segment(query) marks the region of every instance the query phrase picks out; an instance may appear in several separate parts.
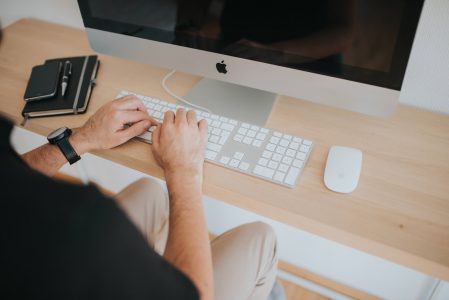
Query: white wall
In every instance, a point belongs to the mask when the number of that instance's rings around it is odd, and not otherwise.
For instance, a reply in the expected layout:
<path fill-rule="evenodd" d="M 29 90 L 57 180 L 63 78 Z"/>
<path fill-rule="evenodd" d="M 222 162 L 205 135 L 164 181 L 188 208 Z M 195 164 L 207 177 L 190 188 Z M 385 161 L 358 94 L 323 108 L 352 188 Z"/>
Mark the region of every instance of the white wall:
<path fill-rule="evenodd" d="M 402 103 L 449 114 L 449 86 L 448 82 L 449 74 L 449 0 L 426 0 L 423 15 L 432 17 L 426 18 L 427 22 L 421 22 L 418 31 L 417 38 L 421 46 L 414 49 L 412 54 L 413 64 L 409 66 L 400 99 Z M 3 27 L 23 17 L 31 17 L 80 28 L 84 28 L 76 0 L 0 0 L 0 19 Z M 438 29 L 436 33 L 434 28 Z"/>

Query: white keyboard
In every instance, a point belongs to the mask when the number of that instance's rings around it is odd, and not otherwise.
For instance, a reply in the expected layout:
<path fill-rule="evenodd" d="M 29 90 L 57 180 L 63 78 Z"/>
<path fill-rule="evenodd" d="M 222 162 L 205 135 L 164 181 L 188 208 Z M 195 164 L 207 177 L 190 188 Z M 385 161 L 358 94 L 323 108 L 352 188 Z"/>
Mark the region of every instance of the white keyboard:
<path fill-rule="evenodd" d="M 303 170 L 313 146 L 312 141 L 298 137 L 231 119 L 226 117 L 195 110 L 198 120 L 205 119 L 208 123 L 208 142 L 205 157 L 209 162 L 291 188 L 296 187 L 299 176 Z M 159 122 L 162 122 L 165 112 L 169 110 L 175 111 L 181 107 L 189 110 L 190 108 L 167 102 L 159 99 L 141 95 L 127 91 L 121 91 L 117 98 L 132 94 L 142 100 L 150 115 Z M 151 127 L 149 131 L 138 137 L 151 143 L 152 133 L 155 127 Z"/>

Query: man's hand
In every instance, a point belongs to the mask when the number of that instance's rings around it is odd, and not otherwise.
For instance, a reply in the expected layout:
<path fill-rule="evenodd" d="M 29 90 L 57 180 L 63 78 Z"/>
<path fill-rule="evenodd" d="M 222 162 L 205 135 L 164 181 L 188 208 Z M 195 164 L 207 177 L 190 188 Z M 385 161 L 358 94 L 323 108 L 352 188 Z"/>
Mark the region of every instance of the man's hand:
<path fill-rule="evenodd" d="M 73 133 L 69 138 L 70 142 L 79 156 L 89 151 L 112 148 L 121 144 L 136 136 L 141 134 L 151 126 L 156 126 L 159 124 L 148 115 L 142 102 L 134 96 L 128 96 L 112 101 L 101 107 L 82 127 L 73 129 Z M 23 160 L 31 167 L 46 175 L 51 176 L 57 172 L 67 161 L 59 149 L 54 145 L 46 144 L 40 147 L 22 155 Z"/>
<path fill-rule="evenodd" d="M 145 132 L 150 127 L 160 124 L 149 116 L 142 102 L 134 96 L 130 95 L 110 102 L 101 107 L 81 128 L 74 129 L 70 141 L 79 155 L 92 150 L 109 149 L 124 143 L 132 138 Z"/>
<path fill-rule="evenodd" d="M 202 178 L 202 174 L 204 159 L 204 155 L 207 139 L 207 122 L 204 120 L 197 122 L 195 111 L 191 110 L 187 112 L 183 109 L 177 109 L 176 118 L 172 111 L 167 111 L 164 116 L 164 121 L 162 125 L 157 127 L 153 134 L 153 152 L 156 159 L 165 172 L 167 177 L 175 173 L 181 174 L 187 176 Z"/>
<path fill-rule="evenodd" d="M 189 277 L 198 289 L 201 300 L 213 300 L 213 277 L 211 252 L 207 228 L 203 212 L 202 201 L 202 181 L 203 175 L 204 153 L 207 140 L 207 124 L 205 120 L 198 122 L 194 110 L 185 111 L 179 108 L 175 116 L 170 110 L 165 113 L 163 124 L 157 127 L 153 134 L 153 152 L 156 159 L 164 170 L 169 194 L 170 209 L 169 220 L 169 232 L 164 257 L 173 265 Z"/>

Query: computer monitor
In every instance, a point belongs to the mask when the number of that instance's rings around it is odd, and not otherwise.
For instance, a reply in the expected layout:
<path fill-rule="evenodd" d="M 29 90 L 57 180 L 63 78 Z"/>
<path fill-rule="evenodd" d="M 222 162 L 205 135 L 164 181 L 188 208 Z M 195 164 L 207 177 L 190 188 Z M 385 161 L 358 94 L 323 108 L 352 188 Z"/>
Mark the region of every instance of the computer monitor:
<path fill-rule="evenodd" d="M 98 52 L 200 75 L 205 77 L 186 97 L 194 103 L 206 107 L 219 114 L 262 125 L 270 112 L 276 93 L 372 115 L 387 116 L 393 112 L 398 101 L 399 93 L 406 69 L 424 0 L 279 0 L 275 1 L 251 0 L 78 0 L 79 6 L 91 46 Z"/>

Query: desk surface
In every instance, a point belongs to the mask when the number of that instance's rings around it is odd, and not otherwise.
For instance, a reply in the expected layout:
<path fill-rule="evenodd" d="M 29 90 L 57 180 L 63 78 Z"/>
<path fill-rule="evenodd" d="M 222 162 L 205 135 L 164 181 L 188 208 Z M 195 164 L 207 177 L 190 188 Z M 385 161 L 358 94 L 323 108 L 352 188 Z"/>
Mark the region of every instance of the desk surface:
<path fill-rule="evenodd" d="M 315 142 L 315 147 L 296 189 L 289 189 L 207 163 L 205 167 L 204 191 L 207 195 L 318 235 L 449 281 L 449 117 L 400 105 L 393 117 L 386 119 L 371 117 L 282 96 L 277 99 L 266 126 L 271 128 L 306 137 Z M 39 64 L 48 58 L 90 54 L 92 50 L 83 31 L 39 21 L 24 19 L 6 28 L 0 51 L 0 111 L 19 124 L 24 92 L 32 66 Z M 98 85 L 94 90 L 88 112 L 84 115 L 46 118 L 29 120 L 25 128 L 44 135 L 61 126 L 75 127 L 82 125 L 93 112 L 104 103 L 115 97 L 119 90 L 126 89 L 174 101 L 161 87 L 160 83 L 167 70 L 162 68 L 132 62 L 100 54 L 101 65 L 98 77 Z M 343 195 L 334 193 L 326 189 L 323 183 L 323 173 L 328 150 L 333 143 L 360 148 L 364 154 L 363 167 L 359 187 L 351 194 Z M 162 178 L 163 174 L 155 162 L 149 145 L 138 141 L 131 142 L 111 150 L 95 152 L 95 154 L 143 172 Z M 180 95 L 185 94 L 200 78 L 193 75 L 178 73 L 170 80 L 173 90 Z"/>

